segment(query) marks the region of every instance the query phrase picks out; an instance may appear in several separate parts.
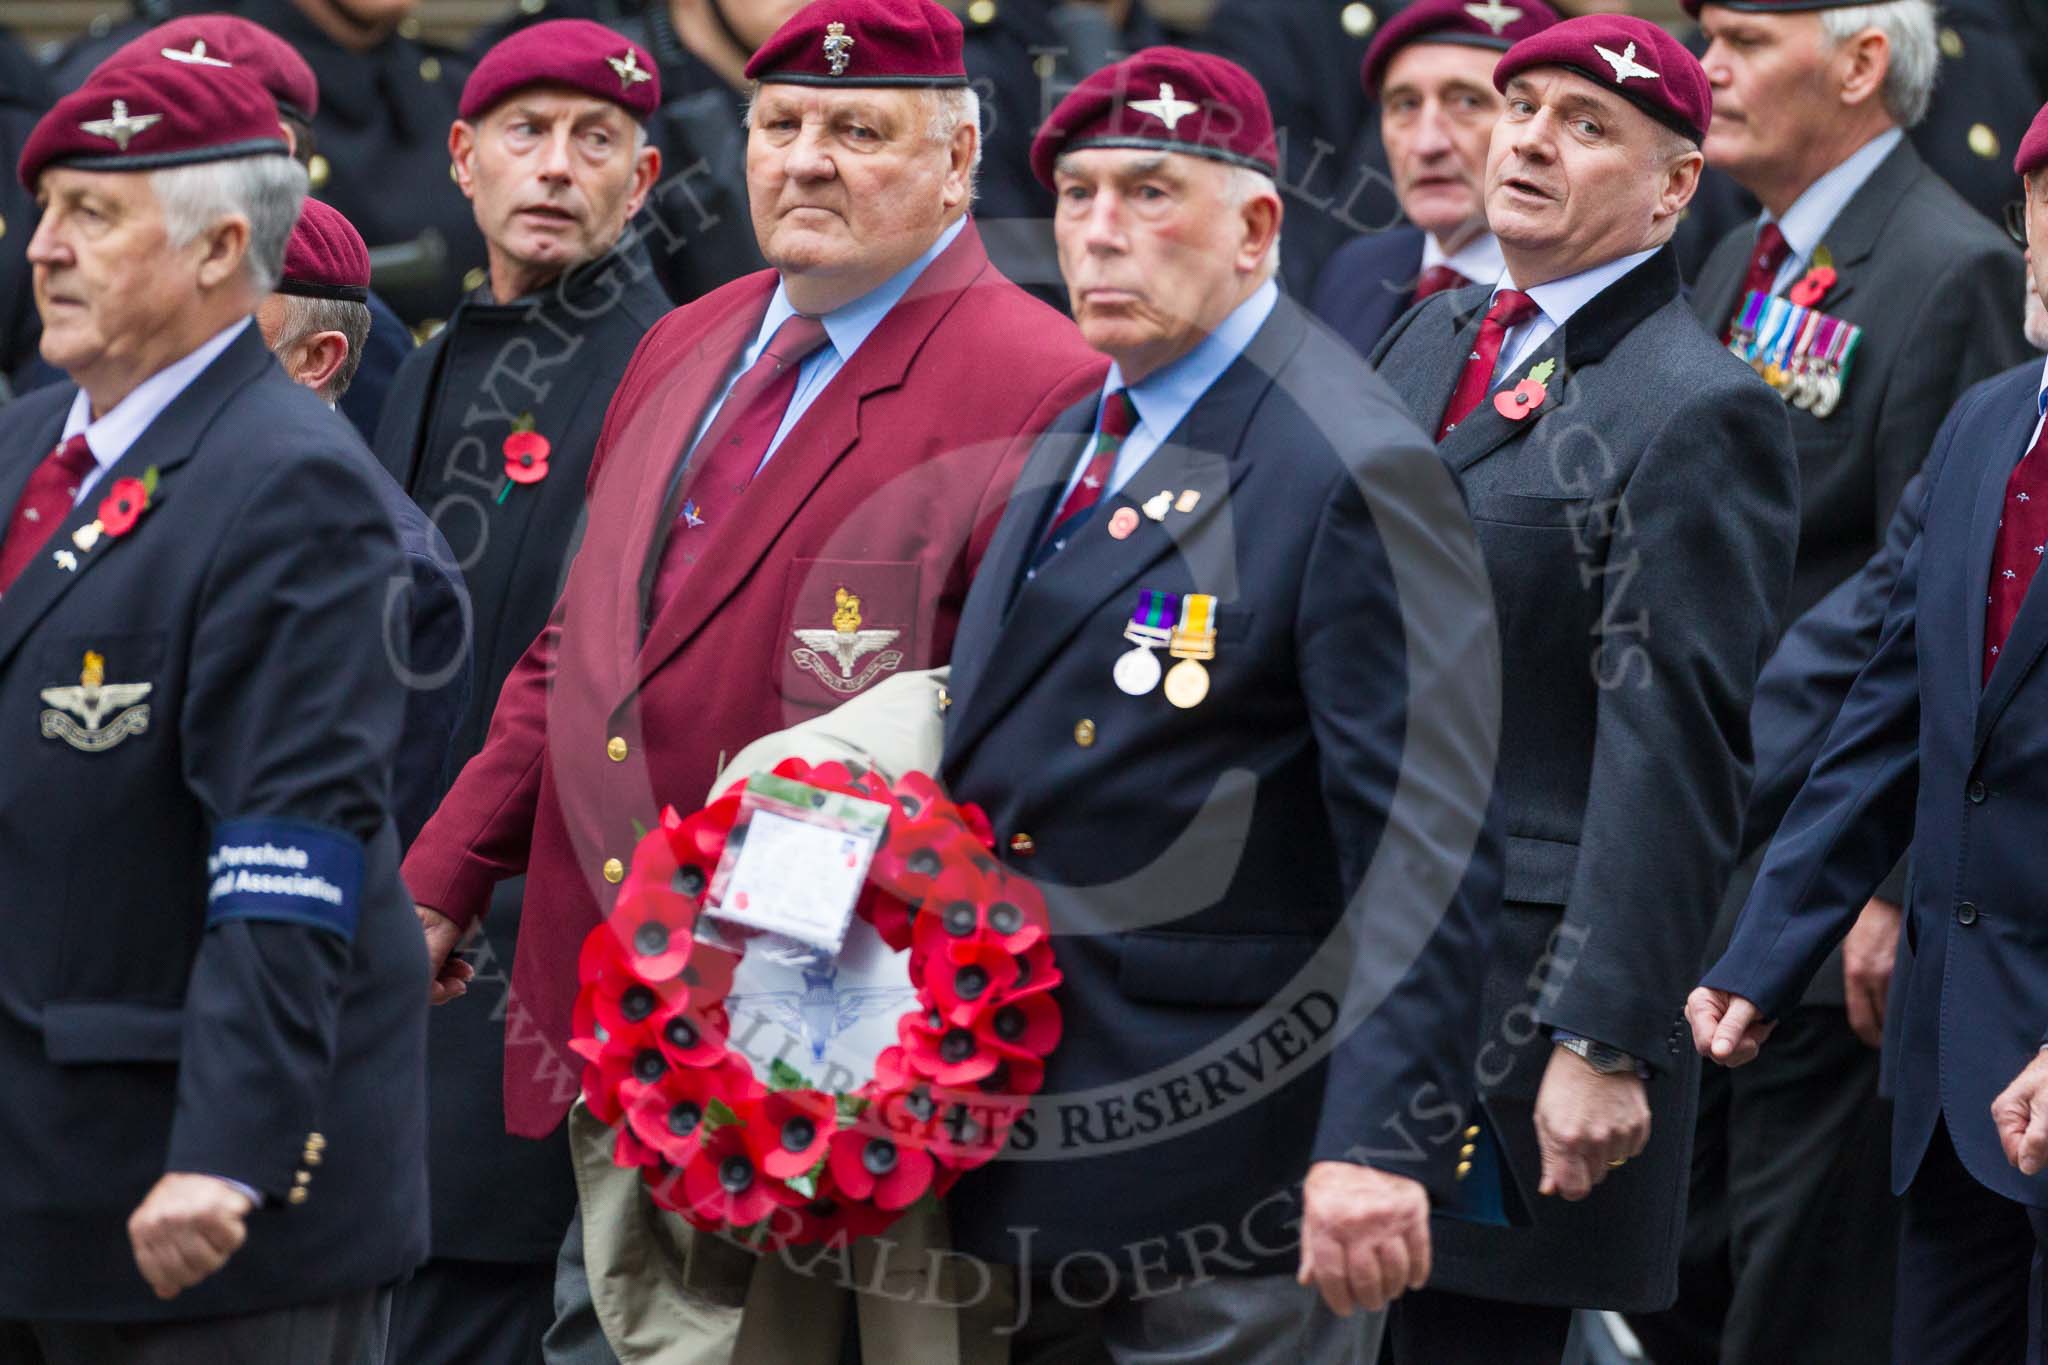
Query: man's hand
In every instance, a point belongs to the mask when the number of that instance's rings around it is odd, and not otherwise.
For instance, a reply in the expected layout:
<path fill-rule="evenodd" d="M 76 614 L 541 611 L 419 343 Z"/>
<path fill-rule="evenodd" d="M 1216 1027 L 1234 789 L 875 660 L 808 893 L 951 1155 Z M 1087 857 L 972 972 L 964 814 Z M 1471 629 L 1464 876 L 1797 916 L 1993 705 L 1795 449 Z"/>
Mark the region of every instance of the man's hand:
<path fill-rule="evenodd" d="M 1754 1060 L 1775 1027 L 1775 1021 L 1763 1021 L 1752 1001 L 1725 991 L 1699 987 L 1692 992 L 1687 1002 L 1686 1011 L 1696 1049 L 1702 1056 L 1732 1068 Z"/>
<path fill-rule="evenodd" d="M 1843 943 L 1843 969 L 1847 1019 L 1854 1034 L 1869 1047 L 1878 1048 L 1882 1042 L 1886 1003 L 1896 956 L 1901 918 L 1900 906 L 1875 897 L 1867 903 Z"/>
<path fill-rule="evenodd" d="M 430 964 L 430 1005 L 442 1005 L 466 993 L 468 982 L 475 973 L 472 964 L 452 954 L 463 936 L 462 930 L 449 918 L 433 908 L 416 904 L 416 914 L 423 932 Z"/>
<path fill-rule="evenodd" d="M 218 1271 L 246 1239 L 245 1218 L 253 1206 L 249 1197 L 223 1180 L 202 1174 L 169 1173 L 162 1176 L 128 1220 L 128 1230 L 137 1266 L 158 1298 L 168 1300 Z"/>
<path fill-rule="evenodd" d="M 1608 1175 L 1611 1168 L 1641 1153 L 1649 1139 L 1651 1118 L 1643 1081 L 1632 1072 L 1604 1074 L 1595 1071 L 1585 1060 L 1561 1047 L 1555 1048 L 1538 1091 L 1534 1119 L 1542 1157 L 1540 1195 L 1558 1194 L 1570 1201 L 1582 1200 Z"/>
<path fill-rule="evenodd" d="M 2048 1053 L 2038 1052 L 2034 1058 L 2005 1090 L 1992 1101 L 1991 1114 L 2008 1162 L 2028 1176 L 2038 1174 L 2048 1162 Z"/>
<path fill-rule="evenodd" d="M 1346 1318 L 1356 1309 L 1378 1312 L 1407 1289 L 1421 1289 L 1430 1275 L 1429 1195 L 1416 1180 L 1348 1162 L 1326 1161 L 1313 1164 L 1305 1181 L 1299 1283 L 1316 1286 L 1331 1311 Z"/>

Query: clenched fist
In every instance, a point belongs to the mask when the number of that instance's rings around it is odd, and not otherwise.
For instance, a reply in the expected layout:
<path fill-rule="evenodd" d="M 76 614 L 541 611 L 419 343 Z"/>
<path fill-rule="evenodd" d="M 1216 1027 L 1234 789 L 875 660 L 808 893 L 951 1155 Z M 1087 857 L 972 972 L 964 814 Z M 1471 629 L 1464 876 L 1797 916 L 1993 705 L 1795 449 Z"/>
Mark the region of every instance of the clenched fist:
<path fill-rule="evenodd" d="M 138 1268 L 158 1298 L 168 1300 L 217 1272 L 246 1240 L 245 1218 L 253 1206 L 249 1197 L 223 1180 L 203 1174 L 169 1173 L 161 1177 L 129 1219 L 128 1229 Z"/>

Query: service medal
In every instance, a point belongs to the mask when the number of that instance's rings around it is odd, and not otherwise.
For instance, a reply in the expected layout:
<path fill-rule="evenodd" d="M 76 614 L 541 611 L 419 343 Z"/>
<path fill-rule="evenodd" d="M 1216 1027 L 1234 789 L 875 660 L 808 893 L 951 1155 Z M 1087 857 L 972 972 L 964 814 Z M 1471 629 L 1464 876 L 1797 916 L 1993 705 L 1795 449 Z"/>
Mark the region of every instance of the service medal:
<path fill-rule="evenodd" d="M 1165 680 L 1165 695 L 1170 703 L 1181 709 L 1189 709 L 1200 704 L 1209 693 L 1210 679 L 1201 661 L 1215 657 L 1215 596 L 1208 594 L 1188 594 L 1182 598 L 1180 623 L 1173 632 L 1168 647 L 1169 653 L 1180 661 L 1168 673 Z"/>
<path fill-rule="evenodd" d="M 1181 601 L 1178 595 L 1151 590 L 1140 590 L 1137 603 L 1123 636 L 1137 646 L 1118 658 L 1113 670 L 1113 679 L 1118 689 L 1132 696 L 1144 696 L 1159 684 L 1163 669 L 1154 651 L 1171 640 Z"/>

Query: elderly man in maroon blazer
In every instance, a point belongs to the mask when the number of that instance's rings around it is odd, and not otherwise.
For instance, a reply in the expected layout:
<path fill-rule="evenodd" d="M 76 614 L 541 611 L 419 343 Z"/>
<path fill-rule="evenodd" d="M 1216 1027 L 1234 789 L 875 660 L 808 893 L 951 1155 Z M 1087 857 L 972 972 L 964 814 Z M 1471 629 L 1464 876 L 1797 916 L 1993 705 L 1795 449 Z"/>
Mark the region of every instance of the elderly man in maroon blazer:
<path fill-rule="evenodd" d="M 980 142 L 957 18 L 930 0 L 830 0 L 799 10 L 747 67 L 758 88 L 749 116 L 748 183 L 756 234 L 770 265 L 671 314 L 644 339 L 614 398 L 589 475 L 589 527 L 550 622 L 505 684 L 485 743 L 412 848 L 404 866 L 436 966 L 435 999 L 460 995 L 468 972 L 448 951 L 483 910 L 495 880 L 526 873 L 525 917 L 514 974 L 505 1073 L 507 1128 L 531 1136 L 552 1131 L 577 1095 L 578 1065 L 566 1052 L 579 944 L 607 907 L 636 836 L 667 803 L 694 809 L 721 761 L 752 739 L 823 711 L 892 674 L 946 661 L 966 588 L 1034 437 L 1053 417 L 1099 388 L 1105 367 L 1066 321 L 991 268 L 968 212 Z M 826 650 L 806 642 L 820 630 L 849 640 Z"/>

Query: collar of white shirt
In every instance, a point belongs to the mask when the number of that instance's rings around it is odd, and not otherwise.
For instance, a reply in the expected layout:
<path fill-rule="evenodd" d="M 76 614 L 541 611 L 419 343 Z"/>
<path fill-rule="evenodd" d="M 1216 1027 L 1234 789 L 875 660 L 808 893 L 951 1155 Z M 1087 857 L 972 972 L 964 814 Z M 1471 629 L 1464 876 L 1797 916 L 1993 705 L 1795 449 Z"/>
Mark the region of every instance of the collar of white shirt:
<path fill-rule="evenodd" d="M 104 474 L 120 461 L 144 432 L 183 390 L 219 356 L 253 320 L 245 317 L 221 330 L 186 355 L 150 376 L 95 421 L 90 416 L 90 400 L 82 388 L 76 393 L 61 436 L 65 440 L 83 431 L 96 469 L 81 483 L 73 506 L 83 499 Z"/>
<path fill-rule="evenodd" d="M 1474 283 L 1497 279 L 1505 272 L 1505 263 L 1497 238 L 1489 232 L 1482 232 L 1453 253 L 1446 254 L 1433 234 L 1425 233 L 1421 265 L 1424 272 L 1438 265 L 1445 265 Z"/>
<path fill-rule="evenodd" d="M 1857 192 L 1903 139 L 1903 133 L 1895 127 L 1879 134 L 1811 184 L 1776 221 L 1791 251 L 1779 273 L 1777 284 L 1782 286 L 1793 271 L 1803 272 L 1826 233 Z M 1760 222 L 1773 222 L 1771 214 L 1764 212 Z"/>
<path fill-rule="evenodd" d="M 932 262 L 950 246 L 964 229 L 968 218 L 964 215 L 942 231 L 934 243 L 911 264 L 868 293 L 820 318 L 834 352 L 841 361 L 849 360 Z M 750 347 L 740 372 L 750 366 L 781 325 L 796 313 L 783 284 L 779 281 L 754 344 Z"/>

